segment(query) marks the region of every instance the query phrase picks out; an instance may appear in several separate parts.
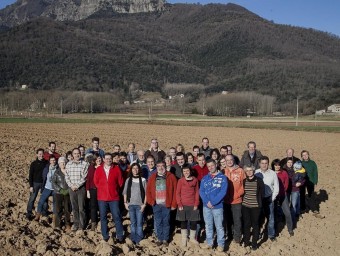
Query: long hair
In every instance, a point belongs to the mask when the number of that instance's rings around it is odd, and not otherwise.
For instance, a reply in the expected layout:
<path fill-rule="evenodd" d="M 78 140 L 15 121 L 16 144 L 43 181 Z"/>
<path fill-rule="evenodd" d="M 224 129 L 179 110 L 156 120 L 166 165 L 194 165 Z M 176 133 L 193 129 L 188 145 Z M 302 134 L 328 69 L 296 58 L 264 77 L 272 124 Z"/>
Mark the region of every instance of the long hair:
<path fill-rule="evenodd" d="M 135 176 L 133 176 L 133 172 L 132 171 L 135 166 L 137 166 L 138 170 L 138 174 L 140 190 L 140 192 L 141 198 L 143 203 L 145 199 L 145 190 L 142 183 L 142 169 L 138 163 L 133 163 L 130 170 L 129 177 L 127 185 L 127 202 L 130 202 L 131 194 L 132 181 Z"/>

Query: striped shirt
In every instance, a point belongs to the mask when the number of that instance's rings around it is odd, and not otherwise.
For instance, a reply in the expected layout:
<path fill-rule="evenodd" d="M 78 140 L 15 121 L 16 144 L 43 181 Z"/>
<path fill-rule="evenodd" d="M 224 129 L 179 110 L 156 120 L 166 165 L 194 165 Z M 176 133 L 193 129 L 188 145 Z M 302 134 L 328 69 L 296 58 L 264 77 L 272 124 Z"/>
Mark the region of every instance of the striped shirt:
<path fill-rule="evenodd" d="M 66 167 L 66 171 L 65 178 L 66 182 L 69 187 L 75 186 L 79 189 L 86 181 L 86 179 L 88 171 L 89 164 L 83 160 L 81 160 L 78 162 L 71 161 L 67 163 Z"/>
<path fill-rule="evenodd" d="M 250 181 L 247 179 L 245 180 L 244 191 L 244 195 L 242 205 L 251 208 L 258 207 L 257 194 L 257 181 L 258 180 L 254 179 Z"/>

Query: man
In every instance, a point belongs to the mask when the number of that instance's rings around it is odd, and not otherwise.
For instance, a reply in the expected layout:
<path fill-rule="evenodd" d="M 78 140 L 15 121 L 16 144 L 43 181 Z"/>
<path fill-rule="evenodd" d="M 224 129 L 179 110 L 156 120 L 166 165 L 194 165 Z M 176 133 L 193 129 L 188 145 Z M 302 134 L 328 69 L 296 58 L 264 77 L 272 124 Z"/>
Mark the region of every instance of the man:
<path fill-rule="evenodd" d="M 127 153 L 123 151 L 119 153 L 119 164 L 118 164 L 120 169 L 122 173 L 124 182 L 125 182 L 128 177 L 130 170 L 130 165 L 127 159 Z"/>
<path fill-rule="evenodd" d="M 100 149 L 99 146 L 99 138 L 97 137 L 93 137 L 92 140 L 92 148 L 88 148 L 85 152 L 85 156 L 86 155 L 90 153 L 93 155 L 95 154 L 93 153 L 97 153 L 103 158 L 105 153 L 104 150 Z"/>
<path fill-rule="evenodd" d="M 120 153 L 121 149 L 120 145 L 116 144 L 113 146 L 113 153 Z"/>
<path fill-rule="evenodd" d="M 206 159 L 210 158 L 210 155 L 212 148 L 209 147 L 209 139 L 206 137 L 205 136 L 202 140 L 202 145 L 200 149 L 200 153 L 203 153 L 204 154 Z"/>
<path fill-rule="evenodd" d="M 201 247 L 209 250 L 213 247 L 214 241 L 214 226 L 217 234 L 217 245 L 218 243 L 217 252 L 223 252 L 225 244 L 223 221 L 223 201 L 225 196 L 227 192 L 228 184 L 226 176 L 217 170 L 217 166 L 215 161 L 213 159 L 209 159 L 207 162 L 209 173 L 202 178 L 200 189 L 200 194 L 203 204 L 203 215 L 205 223 L 206 229 L 206 244 Z"/>
<path fill-rule="evenodd" d="M 276 240 L 275 236 L 274 215 L 274 202 L 279 192 L 279 183 L 277 175 L 273 170 L 269 169 L 269 158 L 266 156 L 262 156 L 259 161 L 260 168 L 255 171 L 255 175 L 263 180 L 265 187 L 265 194 L 263 200 L 263 215 L 267 218 L 268 226 L 268 238 L 272 241 Z"/>
<path fill-rule="evenodd" d="M 145 152 L 145 158 L 149 158 L 147 157 L 151 155 L 154 157 L 155 161 L 156 162 L 160 161 L 164 161 L 166 154 L 164 151 L 159 148 L 159 145 L 157 139 L 156 140 L 155 138 L 151 140 L 151 144 L 150 149 Z"/>
<path fill-rule="evenodd" d="M 144 150 L 138 150 L 137 153 L 137 159 L 133 162 L 131 164 L 135 163 L 139 164 L 139 166 L 143 168 L 146 164 L 145 158 L 145 154 Z"/>
<path fill-rule="evenodd" d="M 227 166 L 224 171 L 225 175 L 228 179 L 228 190 L 227 195 L 225 198 L 225 209 L 224 213 L 226 226 L 227 226 L 228 238 L 233 238 L 236 244 L 240 244 L 241 240 L 241 235 L 242 235 L 241 231 L 242 223 L 241 219 L 242 217 L 242 197 L 244 193 L 244 189 L 243 182 L 246 177 L 245 173 L 242 168 L 235 164 L 234 156 L 230 155 L 225 156 Z"/>
<path fill-rule="evenodd" d="M 157 164 L 157 173 L 152 174 L 148 182 L 147 191 L 147 203 L 153 207 L 155 231 L 158 241 L 156 242 L 157 246 L 163 245 L 168 246 L 169 237 L 170 231 L 170 211 L 175 210 L 177 206 L 176 199 L 176 191 L 177 179 L 171 172 L 167 172 L 165 166 L 165 162 L 159 161 Z"/>
<path fill-rule="evenodd" d="M 228 152 L 228 148 L 226 146 L 222 146 L 220 149 L 220 156 L 221 158 L 225 158 L 225 156 L 226 156 Z"/>
<path fill-rule="evenodd" d="M 81 234 L 85 227 L 86 216 L 85 211 L 85 203 L 86 193 L 85 184 L 88 171 L 89 164 L 83 160 L 80 159 L 80 151 L 78 148 L 74 148 L 72 151 L 73 160 L 67 163 L 66 167 L 66 171 L 65 178 L 66 182 L 69 187 L 69 194 L 73 212 L 74 220 L 72 231 L 79 231 Z"/>
<path fill-rule="evenodd" d="M 178 152 L 177 151 L 176 156 L 177 163 L 174 164 L 171 169 L 173 173 L 176 177 L 178 179 L 182 178 L 183 176 L 182 168 L 185 163 L 185 158 L 184 153 L 180 152 Z"/>
<path fill-rule="evenodd" d="M 116 229 L 116 234 L 118 242 L 122 243 L 124 239 L 124 234 L 119 204 L 120 200 L 120 192 L 122 187 L 124 183 L 122 174 L 118 166 L 112 164 L 112 154 L 106 153 L 104 157 L 104 165 L 99 166 L 96 170 L 94 176 L 94 183 L 97 188 L 97 196 L 100 215 L 101 229 L 103 240 L 107 242 L 110 238 L 108 230 L 107 213 L 108 209 L 111 212 L 113 221 L 114 221 Z"/>
<path fill-rule="evenodd" d="M 197 157 L 200 152 L 200 147 L 198 145 L 194 145 L 196 146 L 193 146 L 193 152 L 192 153 L 194 157 L 194 161 L 196 164 L 197 160 Z"/>
<path fill-rule="evenodd" d="M 45 152 L 44 152 L 43 156 L 46 161 L 49 161 L 50 156 L 54 156 L 56 158 L 56 162 L 60 156 L 60 154 L 56 152 L 56 143 L 52 141 L 50 142 L 49 143 L 49 147 L 47 151 Z"/>
<path fill-rule="evenodd" d="M 27 208 L 26 219 L 31 220 L 33 216 L 32 210 L 33 211 L 35 201 L 40 189 L 40 193 L 42 193 L 43 187 L 43 179 L 42 174 L 44 169 L 48 162 L 44 159 L 44 149 L 40 148 L 36 150 L 36 160 L 33 161 L 30 166 L 29 173 L 29 186 L 30 196 L 28 201 Z M 44 207 L 45 209 L 48 207 Z"/>
<path fill-rule="evenodd" d="M 300 159 L 294 156 L 294 149 L 290 148 L 289 147 L 286 151 L 286 155 L 288 155 L 280 161 L 280 164 L 281 168 L 284 168 L 285 164 L 286 165 L 288 158 L 293 158 L 293 165 L 296 162 L 301 161 Z"/>
<path fill-rule="evenodd" d="M 175 147 L 171 147 L 169 150 L 169 154 L 171 158 L 171 165 L 177 164 L 176 163 L 176 151 Z"/>
<path fill-rule="evenodd" d="M 247 143 L 248 150 L 244 151 L 243 155 L 240 162 L 240 166 L 242 167 L 246 165 L 253 165 L 257 170 L 259 167 L 259 160 L 262 156 L 261 152 L 260 151 L 256 149 L 256 143 L 253 141 L 251 141 Z"/>
<path fill-rule="evenodd" d="M 198 179 L 199 182 L 201 182 L 202 178 L 209 173 L 209 171 L 206 165 L 205 156 L 203 153 L 199 153 L 197 156 L 197 162 L 198 164 L 194 166 L 193 167 L 194 176 Z"/>
<path fill-rule="evenodd" d="M 239 158 L 235 155 L 234 155 L 232 151 L 232 147 L 233 146 L 229 145 L 224 146 L 227 148 L 227 155 L 232 155 L 234 159 L 234 163 L 237 165 L 241 164 L 240 163 L 240 161 Z"/>
<path fill-rule="evenodd" d="M 149 155 L 147 158 L 146 166 L 143 167 L 142 172 L 142 176 L 148 181 L 152 174 L 156 173 L 155 159 L 154 158 L 152 155 Z"/>
<path fill-rule="evenodd" d="M 83 145 L 79 145 L 78 148 L 80 152 L 80 160 L 85 160 L 85 147 Z"/>
<path fill-rule="evenodd" d="M 135 144 L 133 143 L 129 143 L 128 147 L 127 158 L 127 159 L 130 164 L 137 160 L 137 153 L 135 151 Z"/>

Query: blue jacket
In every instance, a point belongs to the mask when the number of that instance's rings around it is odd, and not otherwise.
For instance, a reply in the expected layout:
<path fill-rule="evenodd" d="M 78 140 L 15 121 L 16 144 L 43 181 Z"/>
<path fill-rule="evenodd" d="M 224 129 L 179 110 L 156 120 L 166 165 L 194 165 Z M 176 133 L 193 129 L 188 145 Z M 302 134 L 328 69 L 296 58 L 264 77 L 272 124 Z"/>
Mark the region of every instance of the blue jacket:
<path fill-rule="evenodd" d="M 218 172 L 213 178 L 210 173 L 206 175 L 205 175 L 201 181 L 200 190 L 200 195 L 202 199 L 204 207 L 207 207 L 207 204 L 210 200 L 210 202 L 214 207 L 214 209 L 222 208 L 223 206 L 224 197 L 226 196 L 228 185 L 227 179 L 225 175 L 220 172 Z"/>
<path fill-rule="evenodd" d="M 89 148 L 85 151 L 85 155 L 89 153 L 94 154 L 94 153 L 98 153 L 103 159 L 105 154 L 104 150 L 100 149 L 99 148 L 97 152 L 94 151 L 92 147 L 90 148 Z"/>

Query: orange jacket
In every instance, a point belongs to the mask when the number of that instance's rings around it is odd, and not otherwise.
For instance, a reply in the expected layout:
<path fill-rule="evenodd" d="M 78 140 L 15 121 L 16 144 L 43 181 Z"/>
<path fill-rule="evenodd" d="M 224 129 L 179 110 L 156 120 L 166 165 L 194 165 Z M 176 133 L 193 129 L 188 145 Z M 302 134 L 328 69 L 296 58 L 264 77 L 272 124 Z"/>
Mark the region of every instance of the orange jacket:
<path fill-rule="evenodd" d="M 230 204 L 237 204 L 242 203 L 242 197 L 244 193 L 244 188 L 243 181 L 246 177 L 245 173 L 243 169 L 236 165 L 236 166 L 229 168 L 225 168 L 225 174 L 228 179 L 228 189 L 227 194 L 225 198 L 225 203 Z"/>
<path fill-rule="evenodd" d="M 171 208 L 169 207 L 175 208 L 177 207 L 176 196 L 176 192 L 177 178 L 171 173 L 167 171 L 166 174 L 166 201 L 165 203 L 167 208 Z M 147 186 L 147 202 L 149 205 L 154 206 L 156 202 L 156 182 L 157 172 L 150 176 Z"/>

